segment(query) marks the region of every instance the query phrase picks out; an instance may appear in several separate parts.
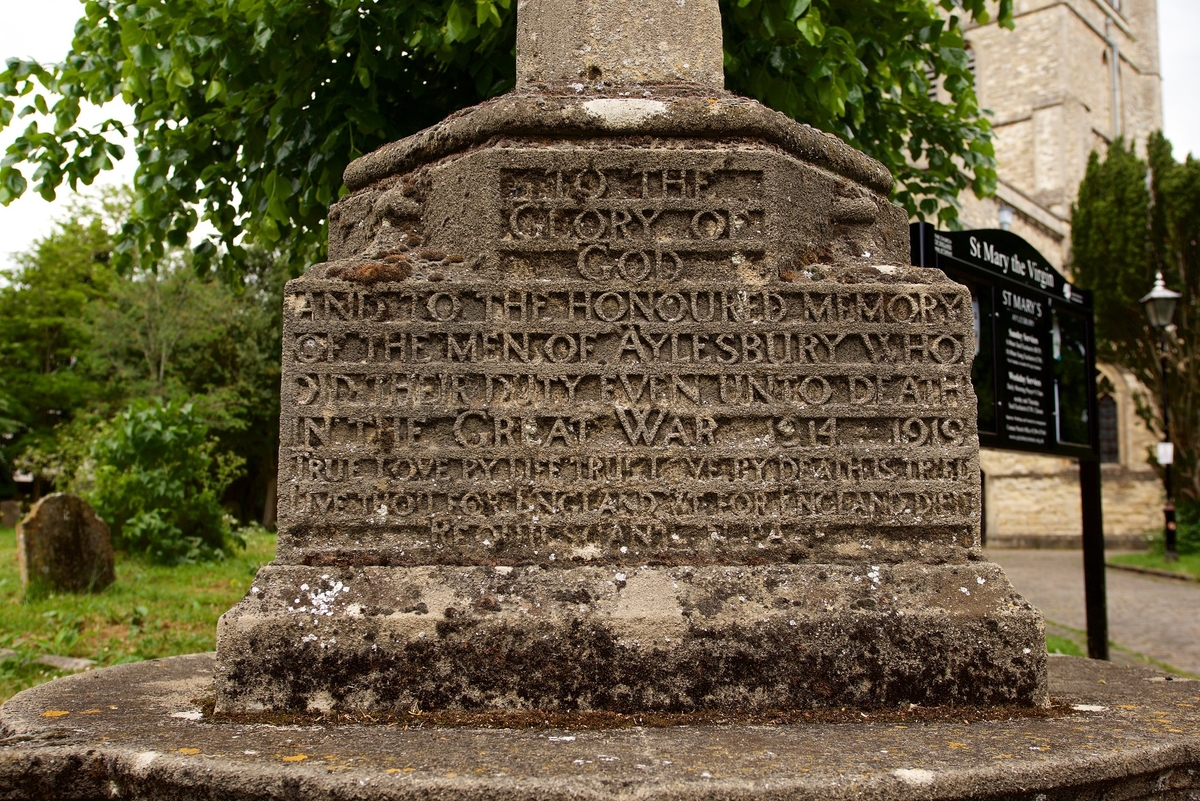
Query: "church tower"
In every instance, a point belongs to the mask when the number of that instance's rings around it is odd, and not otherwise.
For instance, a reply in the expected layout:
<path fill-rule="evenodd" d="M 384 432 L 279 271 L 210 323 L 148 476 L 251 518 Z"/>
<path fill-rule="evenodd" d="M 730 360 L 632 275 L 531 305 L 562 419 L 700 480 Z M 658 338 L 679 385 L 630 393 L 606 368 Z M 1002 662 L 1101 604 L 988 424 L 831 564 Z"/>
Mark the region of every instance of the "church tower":
<path fill-rule="evenodd" d="M 997 197 L 983 202 L 964 197 L 963 223 L 968 228 L 1007 227 L 1029 240 L 1060 268 L 1067 266 L 1070 244 L 1070 210 L 1092 149 L 1104 154 L 1110 142 L 1120 135 L 1143 151 L 1148 134 L 1163 127 L 1159 64 L 1157 0 L 1015 0 L 1015 30 L 1008 31 L 993 23 L 968 29 L 966 37 L 975 63 L 976 85 L 981 107 L 992 111 L 999 179 Z"/>

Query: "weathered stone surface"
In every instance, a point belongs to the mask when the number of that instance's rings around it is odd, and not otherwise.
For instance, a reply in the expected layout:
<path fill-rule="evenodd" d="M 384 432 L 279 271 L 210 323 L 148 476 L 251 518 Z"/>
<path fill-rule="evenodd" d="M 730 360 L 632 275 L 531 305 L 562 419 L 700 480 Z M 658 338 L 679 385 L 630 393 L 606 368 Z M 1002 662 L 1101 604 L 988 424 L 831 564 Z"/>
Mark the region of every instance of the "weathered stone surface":
<path fill-rule="evenodd" d="M 841 723 L 509 730 L 365 725 L 272 726 L 210 722 L 195 701 L 211 696 L 214 665 L 212 655 L 196 655 L 92 671 L 27 690 L 4 704 L 0 718 L 0 796 L 11 801 L 199 798 L 231 801 L 345 799 L 498 799 L 524 800 L 626 798 L 663 799 L 811 799 L 1068 801 L 1102 799 L 1185 801 L 1200 793 L 1200 684 L 1153 671 L 1067 657 L 1049 659 L 1049 685 L 1055 708 L 1031 717 L 984 711 L 904 709 L 889 715 L 849 711 Z"/>
<path fill-rule="evenodd" d="M 526 90 L 530 84 L 576 83 L 637 84 L 687 83 L 721 91 L 724 86 L 724 71 L 721 20 L 717 4 L 703 0 L 643 0 L 635 3 L 594 0 L 519 0 L 517 43 L 517 86 Z"/>
<path fill-rule="evenodd" d="M 26 588 L 36 583 L 56 591 L 93 592 L 108 586 L 114 579 L 114 555 L 108 527 L 88 504 L 79 497 L 62 492 L 43 497 L 17 527 L 18 559 L 22 583 Z"/>
<path fill-rule="evenodd" d="M 860 566 L 781 564 L 754 567 L 574 567 L 437 567 L 337 569 L 279 565 L 263 569 L 250 596 L 221 628 L 222 665 L 218 686 L 237 701 L 223 708 L 390 710 L 457 708 L 655 710 L 675 712 L 714 708 L 742 711 L 853 705 L 866 708 L 912 703 L 983 704 L 1043 699 L 1044 650 L 1034 653 L 1027 645 L 1041 637 L 1040 621 L 1012 590 L 999 568 L 990 564 Z"/>
<path fill-rule="evenodd" d="M 970 295 L 939 272 L 910 267 L 905 214 L 886 199 L 892 180 L 880 165 L 832 138 L 709 84 L 624 90 L 601 81 L 573 87 L 549 85 L 486 103 L 361 159 L 346 170 L 347 195 L 330 210 L 330 259 L 287 285 L 284 314 L 278 557 L 218 628 L 217 706 L 220 710 L 462 708 L 672 710 L 954 703 L 1041 703 L 1046 699 L 1042 621 L 978 550 L 980 503 L 975 398 L 969 376 L 974 343 Z M 555 25 L 548 6 L 521 5 L 523 35 Z M 593 11 L 596 15 L 658 13 L 658 4 Z"/>

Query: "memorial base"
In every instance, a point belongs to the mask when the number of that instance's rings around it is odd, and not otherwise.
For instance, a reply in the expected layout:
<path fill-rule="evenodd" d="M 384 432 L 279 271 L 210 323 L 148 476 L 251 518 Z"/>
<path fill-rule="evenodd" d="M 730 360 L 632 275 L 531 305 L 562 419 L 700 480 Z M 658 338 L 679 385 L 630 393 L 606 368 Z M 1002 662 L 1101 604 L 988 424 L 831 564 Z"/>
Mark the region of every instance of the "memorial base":
<path fill-rule="evenodd" d="M 983 719 L 948 708 L 848 714 L 855 722 L 833 724 L 685 726 L 596 730 L 464 729 L 358 725 L 278 726 L 211 722 L 200 710 L 213 691 L 214 656 L 202 654 L 104 669 L 61 679 L 18 694 L 0 710 L 5 739 L 0 740 L 0 799 L 90 801 L 118 798 L 255 800 L 262 799 L 495 799 L 528 800 L 621 797 L 715 799 L 1041 799 L 1195 799 L 1200 791 L 1200 684 L 1147 670 L 1067 657 L 1049 659 L 1051 706 L 1030 716 Z"/>
<path fill-rule="evenodd" d="M 1045 700 L 1045 654 L 1042 616 L 1017 595 L 998 566 L 983 561 L 948 565 L 768 565 L 729 567 L 568 568 L 464 566 L 337 569 L 282 565 L 264 567 L 247 597 L 221 619 L 218 629 L 217 709 L 218 713 L 332 711 L 379 713 L 442 709 L 564 710 L 677 713 L 700 709 L 759 710 L 853 706 L 866 709 L 908 704 L 1042 704 Z"/>

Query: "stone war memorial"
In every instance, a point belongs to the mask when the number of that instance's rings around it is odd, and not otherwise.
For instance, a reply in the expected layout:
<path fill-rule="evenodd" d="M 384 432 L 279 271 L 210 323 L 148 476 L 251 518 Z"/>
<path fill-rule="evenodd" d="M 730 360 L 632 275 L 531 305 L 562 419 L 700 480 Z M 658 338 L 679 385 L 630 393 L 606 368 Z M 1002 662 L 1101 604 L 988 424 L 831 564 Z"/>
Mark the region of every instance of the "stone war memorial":
<path fill-rule="evenodd" d="M 18 694 L 0 714 L 0 798 L 678 798 L 1195 798 L 1200 789 L 1200 691 L 1195 682 L 1089 660 L 1047 657 L 1042 619 L 979 548 L 980 498 L 970 294 L 936 270 L 910 266 L 906 215 L 887 200 L 893 180 L 881 166 L 832 137 L 724 90 L 720 16 L 716 0 L 525 0 L 518 5 L 517 89 L 355 161 L 344 173 L 348 193 L 329 210 L 329 258 L 287 285 L 284 308 L 278 555 L 218 626 L 216 652 L 94 671 Z"/>
<path fill-rule="evenodd" d="M 331 209 L 329 260 L 286 288 L 278 557 L 219 627 L 216 710 L 600 709 L 614 711 L 879 706 L 901 703 L 1045 703 L 1045 650 L 1041 619 L 978 549 L 980 509 L 971 304 L 967 291 L 935 271 L 908 267 L 908 220 L 887 198 L 892 179 L 879 165 L 831 137 L 723 90 L 721 34 L 716 4 L 524 3 L 519 15 L 518 90 L 352 163 L 344 176 L 351 192 Z"/>

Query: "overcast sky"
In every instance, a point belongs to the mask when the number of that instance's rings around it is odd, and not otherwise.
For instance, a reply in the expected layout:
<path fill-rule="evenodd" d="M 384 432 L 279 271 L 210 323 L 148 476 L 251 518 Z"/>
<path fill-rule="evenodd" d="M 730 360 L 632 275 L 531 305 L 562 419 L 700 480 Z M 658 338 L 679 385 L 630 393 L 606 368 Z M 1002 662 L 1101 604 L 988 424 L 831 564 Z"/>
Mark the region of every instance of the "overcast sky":
<path fill-rule="evenodd" d="M 1200 157 L 1200 91 L 1196 86 L 1200 75 L 1200 48 L 1195 44 L 1200 31 L 1200 0 L 1158 0 L 1164 100 L 1165 132 L 1175 146 L 1176 157 L 1181 158 L 1189 151 Z M 0 0 L 5 22 L 0 28 L 0 58 L 20 56 L 46 61 L 59 61 L 68 50 L 75 22 L 81 15 L 81 0 Z M 28 249 L 33 240 L 49 233 L 55 217 L 64 214 L 67 192 L 61 192 L 56 203 L 48 203 L 32 193 L 6 208 L 0 206 L 0 270 L 11 265 L 10 254 Z M 132 158 L 127 157 L 107 181 L 121 183 L 132 179 Z M 13 137 L 11 131 L 0 135 L 0 149 L 7 147 Z"/>

